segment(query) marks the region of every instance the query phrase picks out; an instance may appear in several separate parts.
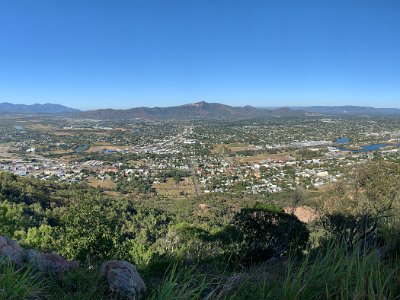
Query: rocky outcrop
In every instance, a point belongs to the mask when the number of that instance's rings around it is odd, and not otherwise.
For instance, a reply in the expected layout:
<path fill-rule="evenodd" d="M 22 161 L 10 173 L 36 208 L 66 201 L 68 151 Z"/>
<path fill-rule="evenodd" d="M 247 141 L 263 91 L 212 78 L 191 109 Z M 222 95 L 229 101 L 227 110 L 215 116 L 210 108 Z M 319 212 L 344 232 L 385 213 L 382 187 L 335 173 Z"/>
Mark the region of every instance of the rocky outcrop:
<path fill-rule="evenodd" d="M 19 267 L 22 267 L 28 264 L 35 270 L 44 273 L 58 275 L 62 273 L 71 271 L 79 267 L 78 261 L 70 261 L 57 254 L 45 253 L 32 249 L 25 250 L 15 241 L 0 235 L 0 258 L 6 258 Z M 114 260 L 103 263 L 101 272 L 107 281 L 110 292 L 119 298 L 123 298 L 131 300 L 137 300 L 142 294 L 146 292 L 146 287 L 144 282 L 137 271 L 135 266 L 125 261 L 120 261 Z"/>
<path fill-rule="evenodd" d="M 76 269 L 78 268 L 79 264 L 75 261 L 70 261 L 57 254 L 46 253 L 42 253 L 36 250 L 32 249 L 25 251 L 26 257 L 27 262 L 31 264 L 33 268 L 39 271 L 46 273 L 58 274 Z"/>
<path fill-rule="evenodd" d="M 131 300 L 138 299 L 141 294 L 145 293 L 146 289 L 145 283 L 137 271 L 135 266 L 125 261 L 119 261 L 115 260 L 106 262 L 102 266 L 102 274 L 106 279 L 108 283 L 109 289 L 112 293 L 120 297 L 123 297 Z"/>
<path fill-rule="evenodd" d="M 20 245 L 15 241 L 8 238 L 0 235 L 0 257 L 2 257 L 10 260 L 11 262 L 20 267 L 23 266 L 24 262 L 24 258 L 25 256 L 24 251 Z"/>
<path fill-rule="evenodd" d="M 24 250 L 17 242 L 6 237 L 0 235 L 0 257 L 8 259 L 13 263 L 19 267 L 29 264 L 36 270 L 45 273 L 59 274 L 68 271 L 74 270 L 79 266 L 78 262 L 74 261 L 70 261 L 57 254 L 46 253 L 42 253 L 36 250 L 31 249 L 29 250 Z"/>

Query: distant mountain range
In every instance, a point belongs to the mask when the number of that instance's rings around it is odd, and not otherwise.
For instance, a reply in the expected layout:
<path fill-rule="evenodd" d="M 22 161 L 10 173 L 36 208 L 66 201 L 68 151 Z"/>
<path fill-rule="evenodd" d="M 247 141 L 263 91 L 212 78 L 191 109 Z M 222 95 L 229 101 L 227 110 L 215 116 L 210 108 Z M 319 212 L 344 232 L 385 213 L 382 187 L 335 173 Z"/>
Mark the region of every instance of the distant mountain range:
<path fill-rule="evenodd" d="M 306 113 L 298 110 L 292 110 L 285 108 L 271 110 L 256 108 L 251 106 L 235 107 L 217 103 L 208 103 L 204 101 L 178 106 L 166 107 L 157 107 L 151 108 L 145 107 L 141 107 L 123 110 L 108 109 L 104 109 L 81 112 L 77 116 L 85 118 L 98 119 L 134 119 L 134 118 L 154 120 L 169 119 L 181 120 L 190 119 L 220 119 L 243 118 L 257 118 L 275 115 L 302 115 Z"/>
<path fill-rule="evenodd" d="M 303 107 L 277 108 L 258 108 L 251 106 L 237 107 L 216 103 L 210 103 L 202 101 L 183 105 L 167 107 L 140 107 L 122 110 L 114 109 L 102 109 L 86 111 L 80 111 L 76 109 L 57 104 L 38 104 L 28 105 L 22 104 L 0 103 L 0 114 L 49 114 L 62 115 L 67 114 L 74 117 L 92 119 L 133 119 L 162 120 L 173 119 L 177 120 L 194 119 L 222 119 L 245 118 L 261 118 L 271 116 L 279 116 L 288 117 L 293 116 L 316 115 L 360 116 L 362 115 L 369 116 L 400 116 L 400 109 L 390 108 L 379 108 L 355 106 L 317 106 Z"/>
<path fill-rule="evenodd" d="M 312 106 L 308 107 L 290 107 L 290 109 L 302 110 L 304 111 L 311 112 L 328 115 L 343 115 L 341 116 L 348 115 L 359 116 L 363 115 L 370 116 L 379 116 L 400 115 L 400 109 L 390 108 L 376 108 L 372 107 L 350 106 Z"/>
<path fill-rule="evenodd" d="M 70 108 L 62 105 L 46 103 L 47 104 L 35 104 L 31 105 L 21 104 L 14 104 L 5 102 L 0 104 L 0 113 L 3 114 L 55 114 L 76 113 L 80 111 L 78 109 Z"/>
<path fill-rule="evenodd" d="M 380 108 L 353 106 L 321 106 L 301 107 L 279 108 L 258 108 L 250 106 L 238 107 L 234 107 L 217 103 L 208 103 L 204 101 L 184 105 L 169 107 L 157 107 L 153 108 L 143 107 L 133 108 L 124 110 L 106 109 L 95 110 L 82 112 L 78 114 L 79 117 L 95 119 L 130 119 L 134 118 L 145 119 L 176 119 L 180 120 L 187 119 L 219 119 L 242 118 L 259 118 L 271 116 L 291 116 L 314 115 L 363 116 L 381 116 L 400 115 L 400 109 L 388 108 Z"/>

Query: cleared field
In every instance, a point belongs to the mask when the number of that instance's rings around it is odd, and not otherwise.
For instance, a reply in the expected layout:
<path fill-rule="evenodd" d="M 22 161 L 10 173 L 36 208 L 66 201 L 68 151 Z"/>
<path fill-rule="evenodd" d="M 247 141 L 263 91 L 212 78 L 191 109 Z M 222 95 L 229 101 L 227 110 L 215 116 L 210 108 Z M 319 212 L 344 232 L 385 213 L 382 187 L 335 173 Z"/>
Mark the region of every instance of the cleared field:
<path fill-rule="evenodd" d="M 106 189 L 115 189 L 116 185 L 117 184 L 110 179 L 105 179 L 104 181 L 99 179 L 90 179 L 89 181 L 88 179 L 88 184 L 93 187 L 97 188 L 98 187 Z"/>
<path fill-rule="evenodd" d="M 53 131 L 54 129 L 54 128 L 48 125 L 46 125 L 38 123 L 33 123 L 35 124 L 30 124 L 24 125 L 26 128 L 34 130 L 44 131 L 48 132 L 49 131 Z"/>
<path fill-rule="evenodd" d="M 233 143 L 231 144 L 216 144 L 212 150 L 212 153 L 218 154 L 222 154 L 227 152 L 235 153 L 240 151 L 249 150 L 254 150 L 256 149 L 252 146 L 247 145 L 239 143 Z"/>
<path fill-rule="evenodd" d="M 95 153 L 93 152 L 102 152 L 104 150 L 120 149 L 123 150 L 127 148 L 129 149 L 132 146 L 126 145 L 122 146 L 108 145 L 97 145 L 93 146 L 89 146 L 91 147 L 85 152 Z"/>
<path fill-rule="evenodd" d="M 56 151 L 51 151 L 52 154 L 63 155 L 74 153 L 73 151 L 69 150 L 54 150 Z"/>
<path fill-rule="evenodd" d="M 0 143 L 0 147 L 10 147 L 14 145 L 14 142 L 7 142 L 3 143 Z"/>
<path fill-rule="evenodd" d="M 12 153 L 12 151 L 16 151 L 17 149 L 12 147 L 11 145 L 9 146 L 5 144 L 7 143 L 4 143 L 0 145 L 0 158 L 5 159 L 15 159 L 19 158 L 19 155 L 15 153 Z"/>
<path fill-rule="evenodd" d="M 100 136 L 105 136 L 109 135 L 109 133 L 104 131 L 95 131 L 89 130 L 89 131 L 81 129 L 70 129 L 66 130 L 53 130 L 50 132 L 57 136 L 69 136 L 84 135 L 88 135 L 88 134 Z"/>
<path fill-rule="evenodd" d="M 191 177 L 187 177 L 177 184 L 176 185 L 174 181 L 172 178 L 168 178 L 166 182 L 164 183 L 157 183 L 153 184 L 153 186 L 157 191 L 158 194 L 167 196 L 173 198 L 185 198 L 188 196 L 195 196 L 195 190 L 192 179 Z"/>
<path fill-rule="evenodd" d="M 75 132 L 63 131 L 53 131 L 52 133 L 57 136 L 73 136 L 77 134 Z"/>
<path fill-rule="evenodd" d="M 143 159 L 139 160 L 129 160 L 128 162 L 133 165 L 146 165 L 146 161 Z"/>

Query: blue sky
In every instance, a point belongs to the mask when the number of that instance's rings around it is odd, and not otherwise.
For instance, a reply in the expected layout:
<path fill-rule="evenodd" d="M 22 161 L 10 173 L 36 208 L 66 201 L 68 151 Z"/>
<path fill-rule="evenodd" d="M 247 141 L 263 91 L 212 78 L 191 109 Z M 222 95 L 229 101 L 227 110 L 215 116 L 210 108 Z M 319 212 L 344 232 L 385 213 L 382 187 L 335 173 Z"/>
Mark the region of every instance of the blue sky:
<path fill-rule="evenodd" d="M 275 106 L 332 105 L 358 105 L 382 107 L 400 107 L 400 1 L 376 0 L 291 0 L 181 0 L 92 0 L 0 0 L 0 100 L 16 103 L 58 103 L 82 109 L 113 107 L 124 108 L 139 106 L 169 106 L 204 100 L 234 105 Z"/>

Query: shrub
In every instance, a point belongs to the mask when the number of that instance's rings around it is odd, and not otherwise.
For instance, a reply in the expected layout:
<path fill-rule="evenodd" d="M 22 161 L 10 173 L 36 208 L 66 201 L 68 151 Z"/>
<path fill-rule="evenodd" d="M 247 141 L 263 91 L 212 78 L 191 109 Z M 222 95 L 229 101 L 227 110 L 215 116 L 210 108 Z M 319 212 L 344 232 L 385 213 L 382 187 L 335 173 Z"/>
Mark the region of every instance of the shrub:
<path fill-rule="evenodd" d="M 362 246 L 375 246 L 378 238 L 378 217 L 367 214 L 347 215 L 340 213 L 334 213 L 332 214 L 328 214 L 322 218 L 322 224 L 324 228 L 330 235 L 336 243 L 345 244 L 348 248 L 352 248 L 354 245 L 362 243 Z"/>
<path fill-rule="evenodd" d="M 245 261 L 255 262 L 265 260 L 274 257 L 279 257 L 288 254 L 290 250 L 296 252 L 303 249 L 307 246 L 309 237 L 309 232 L 304 223 L 298 220 L 296 216 L 285 213 L 280 207 L 270 205 L 268 206 L 259 206 L 252 208 L 243 209 L 233 218 L 233 225 L 240 237 L 240 246 L 238 255 Z"/>

